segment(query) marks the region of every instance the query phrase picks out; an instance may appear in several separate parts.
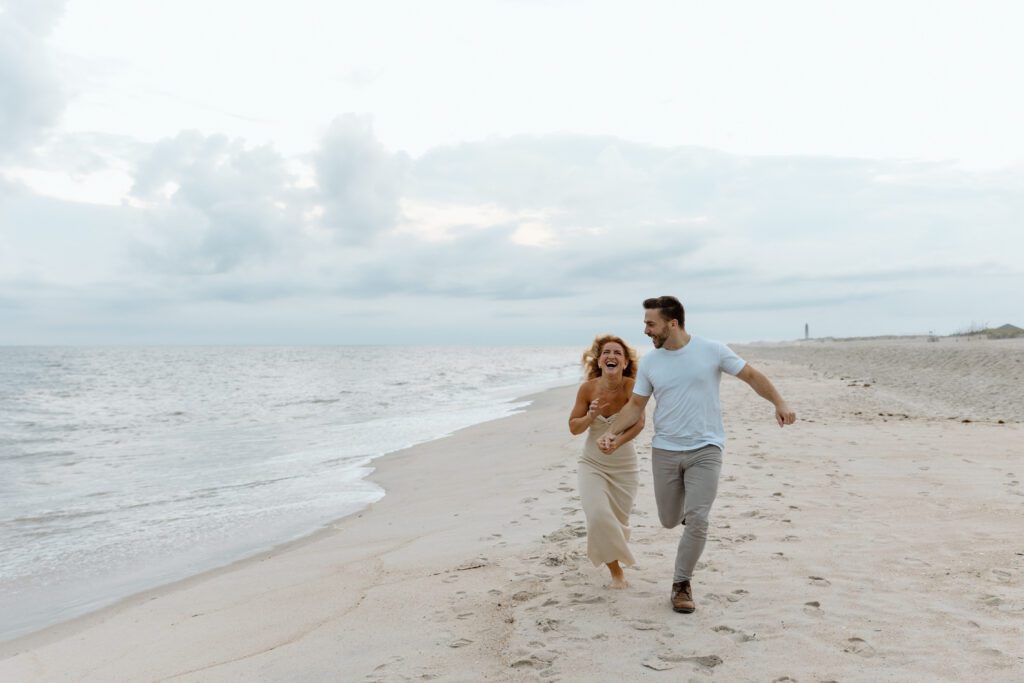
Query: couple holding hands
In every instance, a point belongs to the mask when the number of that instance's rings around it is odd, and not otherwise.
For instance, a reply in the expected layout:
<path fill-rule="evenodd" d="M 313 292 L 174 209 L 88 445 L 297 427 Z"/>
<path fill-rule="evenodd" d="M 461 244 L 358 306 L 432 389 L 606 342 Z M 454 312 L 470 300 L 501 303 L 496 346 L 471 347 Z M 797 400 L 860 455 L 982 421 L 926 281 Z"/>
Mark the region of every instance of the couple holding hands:
<path fill-rule="evenodd" d="M 796 416 L 769 380 L 722 343 L 686 333 L 684 308 L 676 297 L 664 296 L 643 301 L 645 332 L 655 348 L 638 362 L 636 352 L 619 337 L 604 335 L 597 337 L 582 359 L 588 377 L 579 390 L 568 424 L 572 434 L 588 433 L 578 469 L 580 498 L 587 522 L 588 556 L 595 567 L 606 563 L 612 575 L 611 588 L 628 587 L 621 565 L 636 564 L 628 546 L 629 518 L 637 493 L 639 468 L 632 440 L 644 429 L 644 410 L 652 394 L 655 398 L 654 429 L 651 460 L 655 495 L 660 522 L 666 529 L 686 525 L 677 550 L 670 601 L 675 612 L 691 613 L 696 609 L 691 587 L 692 574 L 706 543 L 710 509 L 716 496 L 725 440 L 719 397 L 719 385 L 722 371 L 739 378 L 775 407 L 775 418 L 780 427 L 795 423 Z"/>

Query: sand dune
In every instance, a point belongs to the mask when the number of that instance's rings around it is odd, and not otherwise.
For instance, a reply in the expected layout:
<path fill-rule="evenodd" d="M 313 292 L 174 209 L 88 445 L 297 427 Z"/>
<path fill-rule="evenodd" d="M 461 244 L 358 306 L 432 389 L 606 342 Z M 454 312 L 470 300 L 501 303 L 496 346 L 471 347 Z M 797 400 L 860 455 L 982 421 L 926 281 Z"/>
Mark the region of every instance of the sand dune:
<path fill-rule="evenodd" d="M 1024 339 L 990 340 L 982 338 L 941 337 L 934 343 L 920 336 L 874 340 L 826 341 L 813 340 L 799 343 L 736 346 L 739 351 L 759 360 L 774 359 L 809 366 L 824 378 L 839 378 L 855 384 L 870 385 L 894 406 L 902 405 L 917 418 L 962 419 L 1024 422 Z"/>
<path fill-rule="evenodd" d="M 575 461 L 583 442 L 564 427 L 575 388 L 541 393 L 528 411 L 387 457 L 373 476 L 389 493 L 372 508 L 305 542 L 136 598 L 87 618 L 0 646 L 0 680 L 88 680 L 600 681 L 1024 681 L 1024 545 L 1021 538 L 1023 429 L 1019 421 L 1019 393 L 989 404 L 978 382 L 1000 391 L 1022 356 L 1020 344 L 944 351 L 921 360 L 922 344 L 838 343 L 741 348 L 742 353 L 771 376 L 804 419 L 793 427 L 777 428 L 770 407 L 735 379 L 723 380 L 723 399 L 730 438 L 709 543 L 694 583 L 697 613 L 675 614 L 667 602 L 678 532 L 658 526 L 650 481 L 649 430 L 637 440 L 643 468 L 632 542 L 640 566 L 626 572 L 633 588 L 621 592 L 604 589 L 605 573 L 586 562 L 583 518 L 575 488 Z"/>

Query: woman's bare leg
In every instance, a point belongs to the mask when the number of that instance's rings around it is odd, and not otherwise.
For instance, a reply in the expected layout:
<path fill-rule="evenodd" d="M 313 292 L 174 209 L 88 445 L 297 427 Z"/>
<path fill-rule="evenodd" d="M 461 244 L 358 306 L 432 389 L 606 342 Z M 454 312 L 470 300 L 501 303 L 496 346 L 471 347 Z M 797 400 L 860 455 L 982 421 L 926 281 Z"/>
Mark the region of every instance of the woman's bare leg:
<path fill-rule="evenodd" d="M 607 565 L 612 575 L 612 580 L 608 587 L 616 589 L 623 589 L 629 587 L 629 585 L 625 577 L 624 573 L 617 560 L 607 563 Z"/>

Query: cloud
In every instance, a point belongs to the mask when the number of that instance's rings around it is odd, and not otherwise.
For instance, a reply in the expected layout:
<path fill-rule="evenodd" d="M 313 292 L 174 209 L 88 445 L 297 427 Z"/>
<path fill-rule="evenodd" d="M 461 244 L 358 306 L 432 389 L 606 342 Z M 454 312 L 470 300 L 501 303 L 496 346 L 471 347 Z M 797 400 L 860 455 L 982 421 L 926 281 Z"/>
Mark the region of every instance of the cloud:
<path fill-rule="evenodd" d="M 251 269 L 302 271 L 304 261 L 326 253 L 334 264 L 356 263 L 364 256 L 360 250 L 394 228 L 399 222 L 401 191 L 408 160 L 403 155 L 389 153 L 375 138 L 368 119 L 351 116 L 336 119 L 312 156 L 314 185 L 301 184 L 288 161 L 270 146 L 247 147 L 244 141 L 186 131 L 155 144 L 136 166 L 131 196 L 147 213 L 149 230 L 135 251 L 141 265 L 166 275 L 221 275 Z M 209 291 L 236 292 L 237 288 L 219 286 Z M 256 288 L 270 297 L 277 294 L 265 288 Z M 384 260 L 384 254 L 377 251 L 374 262 Z M 291 289 L 282 281 L 282 292 Z"/>
<path fill-rule="evenodd" d="M 321 224 L 342 244 L 365 244 L 384 231 L 395 226 L 399 218 L 399 205 L 408 164 L 406 155 L 390 153 L 374 136 L 370 119 L 353 115 L 346 115 L 335 120 L 328 129 L 313 159 L 318 189 L 317 197 L 322 208 Z"/>
<path fill-rule="evenodd" d="M 0 15 L 0 162 L 9 161 L 22 155 L 44 139 L 46 134 L 58 121 L 65 105 L 65 96 L 61 88 L 45 42 L 46 35 L 62 12 L 64 3 L 47 0 L 33 1 L 6 2 Z"/>
<path fill-rule="evenodd" d="M 137 255 L 147 266 L 164 273 L 207 274 L 224 273 L 254 262 L 269 261 L 286 251 L 289 237 L 298 234 L 305 205 L 301 192 L 296 189 L 283 157 L 269 146 L 245 147 L 244 142 L 219 135 L 205 136 L 192 130 L 157 143 L 139 165 L 131 195 L 144 204 L 148 215 L 148 232 L 145 242 L 136 248 Z"/>
<path fill-rule="evenodd" d="M 12 22 L 35 34 L 44 36 L 52 30 L 63 13 L 68 0 L 5 0 L 0 3 L 0 17 L 5 17 Z"/>

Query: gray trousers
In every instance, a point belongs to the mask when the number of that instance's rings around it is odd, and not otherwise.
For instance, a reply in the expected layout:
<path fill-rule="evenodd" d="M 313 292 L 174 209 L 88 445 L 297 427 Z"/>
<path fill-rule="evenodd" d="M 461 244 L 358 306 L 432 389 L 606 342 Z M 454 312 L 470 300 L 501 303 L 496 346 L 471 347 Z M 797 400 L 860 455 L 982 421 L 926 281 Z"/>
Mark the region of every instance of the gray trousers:
<path fill-rule="evenodd" d="M 673 528 L 685 522 L 685 528 L 678 547 L 675 565 L 673 582 L 689 580 L 706 544 L 709 514 L 717 493 L 718 482 L 722 464 L 722 451 L 718 446 L 710 445 L 691 451 L 674 451 L 652 448 L 652 469 L 655 495 L 660 522 L 665 528 Z"/>

